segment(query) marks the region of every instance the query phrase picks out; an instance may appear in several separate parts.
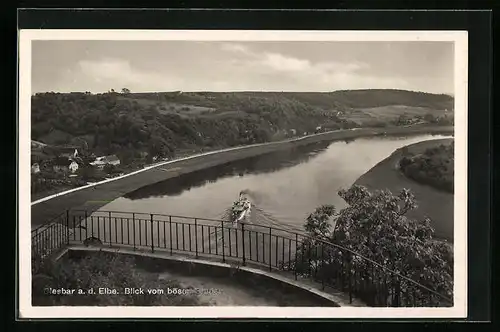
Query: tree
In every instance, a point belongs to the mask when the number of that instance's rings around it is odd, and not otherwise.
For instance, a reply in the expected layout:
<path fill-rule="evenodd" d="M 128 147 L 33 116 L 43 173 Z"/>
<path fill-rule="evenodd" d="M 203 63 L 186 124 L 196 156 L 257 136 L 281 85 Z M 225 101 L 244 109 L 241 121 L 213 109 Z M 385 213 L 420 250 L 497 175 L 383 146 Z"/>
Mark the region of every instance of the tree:
<path fill-rule="evenodd" d="M 105 173 L 110 174 L 115 173 L 116 171 L 116 166 L 115 166 L 112 164 L 106 164 L 103 169 Z"/>
<path fill-rule="evenodd" d="M 435 116 L 431 113 L 426 113 L 424 116 L 424 120 L 429 123 L 434 123 L 436 120 Z"/>
<path fill-rule="evenodd" d="M 307 217 L 305 226 L 304 227 L 307 232 L 314 237 L 322 238 L 326 238 L 330 232 L 332 226 L 331 224 L 331 220 L 335 214 L 335 207 L 332 205 L 323 205 L 318 207 L 314 212 Z"/>
<path fill-rule="evenodd" d="M 133 149 L 128 147 L 117 152 L 117 155 L 122 165 L 128 165 L 133 162 L 133 161 L 135 158 L 135 154 Z"/>
<path fill-rule="evenodd" d="M 131 91 L 127 88 L 122 88 L 121 92 L 123 93 L 121 94 L 130 94 Z"/>
<path fill-rule="evenodd" d="M 310 237 L 321 236 L 331 242 L 377 262 L 398 273 L 445 296 L 452 298 L 453 286 L 453 248 L 446 242 L 438 241 L 433 238 L 434 231 L 429 218 L 419 221 L 406 217 L 407 213 L 418 206 L 413 194 L 404 188 L 397 196 L 389 191 L 377 191 L 371 192 L 363 186 L 355 185 L 347 189 L 342 189 L 338 193 L 349 205 L 336 214 L 333 207 L 317 209 L 306 221 L 305 228 Z M 347 251 L 327 250 L 328 262 L 324 268 L 326 274 L 333 270 L 337 271 L 342 262 L 348 261 L 353 271 L 357 271 L 363 279 L 372 280 L 376 278 L 371 263 Z M 295 264 L 303 274 L 312 268 L 304 262 L 315 260 L 318 242 L 310 239 L 305 241 Z M 424 302 L 429 300 L 429 294 L 420 290 L 415 284 L 400 278 L 398 286 L 403 290 L 412 289 L 413 294 Z M 333 217 L 334 228 L 325 225 L 326 216 Z M 329 277 L 335 278 L 334 274 Z"/>
<path fill-rule="evenodd" d="M 77 173 L 82 179 L 82 180 L 89 181 L 95 179 L 97 175 L 97 172 L 94 166 L 90 165 L 82 165 L 84 166 L 78 168 Z"/>

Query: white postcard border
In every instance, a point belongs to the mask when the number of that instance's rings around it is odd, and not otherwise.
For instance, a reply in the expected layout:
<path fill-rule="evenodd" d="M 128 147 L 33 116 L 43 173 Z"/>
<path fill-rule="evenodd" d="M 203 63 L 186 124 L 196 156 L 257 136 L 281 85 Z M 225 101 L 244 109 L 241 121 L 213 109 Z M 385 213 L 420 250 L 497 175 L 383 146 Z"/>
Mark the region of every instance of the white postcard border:
<path fill-rule="evenodd" d="M 467 316 L 467 103 L 468 79 L 468 31 L 269 31 L 247 30 L 63 30 L 41 29 L 41 30 L 19 30 L 19 180 L 19 222 L 18 226 L 19 234 L 18 248 L 19 256 L 19 318 L 276 318 L 459 318 Z M 454 215 L 454 306 L 450 308 L 369 308 L 347 307 L 334 308 L 308 307 L 127 307 L 35 307 L 31 306 L 31 235 L 30 167 L 31 99 L 31 40 L 165 40 L 220 41 L 417 41 L 444 41 L 454 42 L 455 48 L 455 180 Z"/>

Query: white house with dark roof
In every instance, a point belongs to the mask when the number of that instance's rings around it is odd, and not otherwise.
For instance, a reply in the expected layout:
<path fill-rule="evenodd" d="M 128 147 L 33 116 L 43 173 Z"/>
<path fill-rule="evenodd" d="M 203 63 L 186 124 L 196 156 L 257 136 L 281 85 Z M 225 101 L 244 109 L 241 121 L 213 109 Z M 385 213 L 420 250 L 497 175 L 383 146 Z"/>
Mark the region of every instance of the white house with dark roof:
<path fill-rule="evenodd" d="M 38 163 L 34 163 L 31 168 L 31 173 L 35 174 L 40 172 L 40 167 Z"/>
<path fill-rule="evenodd" d="M 98 157 L 92 162 L 90 164 L 99 168 L 103 168 L 104 166 L 108 164 L 116 166 L 120 164 L 120 162 L 119 158 L 115 155 L 111 155 L 107 156 L 104 156 Z"/>
<path fill-rule="evenodd" d="M 68 167 L 71 172 L 74 173 L 78 170 L 79 166 L 77 162 L 73 160 L 72 160 L 69 166 Z"/>

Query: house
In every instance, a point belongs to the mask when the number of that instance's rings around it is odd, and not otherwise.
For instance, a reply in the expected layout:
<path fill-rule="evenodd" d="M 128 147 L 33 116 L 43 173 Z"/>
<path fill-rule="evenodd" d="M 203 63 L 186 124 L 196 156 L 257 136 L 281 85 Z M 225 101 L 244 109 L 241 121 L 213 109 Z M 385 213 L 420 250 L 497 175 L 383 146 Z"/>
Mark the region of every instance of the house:
<path fill-rule="evenodd" d="M 105 156 L 100 156 L 102 157 L 96 157 L 96 159 L 92 162 L 90 162 L 90 165 L 95 166 L 99 168 L 103 168 L 106 163 L 104 161 Z"/>
<path fill-rule="evenodd" d="M 119 158 L 115 155 L 109 155 L 111 156 L 106 156 L 104 160 L 106 164 L 110 164 L 116 166 L 120 164 L 120 162 Z"/>
<path fill-rule="evenodd" d="M 40 167 L 38 163 L 34 163 L 31 168 L 31 173 L 35 174 L 40 172 Z"/>
<path fill-rule="evenodd" d="M 104 166 L 108 164 L 116 166 L 120 164 L 120 162 L 119 158 L 115 155 L 111 155 L 109 156 L 105 156 L 97 157 L 95 161 L 90 163 L 91 165 L 96 166 L 99 168 L 103 168 Z"/>
<path fill-rule="evenodd" d="M 79 166 L 77 162 L 73 160 L 72 160 L 70 165 L 68 166 L 70 171 L 72 172 L 70 173 L 74 173 L 78 170 Z"/>

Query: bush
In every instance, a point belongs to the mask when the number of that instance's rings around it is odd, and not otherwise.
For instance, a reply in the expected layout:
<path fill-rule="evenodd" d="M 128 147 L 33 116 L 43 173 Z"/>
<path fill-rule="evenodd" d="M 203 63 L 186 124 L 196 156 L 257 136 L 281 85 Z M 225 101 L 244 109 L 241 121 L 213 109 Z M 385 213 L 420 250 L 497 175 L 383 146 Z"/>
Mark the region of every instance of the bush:
<path fill-rule="evenodd" d="M 323 222 L 317 222 L 318 209 L 306 221 L 305 229 L 311 238 L 304 240 L 298 251 L 294 265 L 299 274 L 307 276 L 323 276 L 332 284 L 345 290 L 349 279 L 354 275 L 361 284 L 354 287 L 354 294 L 371 305 L 387 305 L 388 291 L 387 285 L 399 288 L 406 297 L 406 306 L 414 301 L 426 305 L 433 304 L 450 305 L 444 301 L 437 301 L 437 296 L 417 286 L 418 283 L 448 298 L 453 298 L 453 248 L 447 243 L 434 240 L 430 219 L 418 220 L 409 219 L 405 216 L 407 212 L 417 207 L 417 202 L 409 190 L 403 190 L 397 196 L 388 191 L 369 192 L 365 187 L 356 185 L 348 189 L 339 190 L 339 194 L 349 205 L 337 214 L 332 206 L 328 210 L 320 208 L 321 221 L 331 217 L 334 227 L 325 226 Z M 317 237 L 319 233 L 328 241 L 372 260 L 414 281 L 414 283 L 400 277 L 394 278 L 368 261 L 346 250 L 324 245 Z M 380 287 L 383 280 L 385 287 Z M 320 264 L 314 261 L 321 260 Z"/>
<path fill-rule="evenodd" d="M 103 171 L 107 174 L 116 174 L 120 173 L 124 171 L 120 166 L 116 166 L 111 164 L 106 164 L 103 169 Z"/>
<path fill-rule="evenodd" d="M 32 292 L 33 306 L 128 306 L 151 306 L 155 305 L 162 306 L 200 305 L 198 297 L 193 295 L 183 295 L 175 296 L 143 294 L 137 295 L 124 295 L 124 288 L 163 289 L 170 287 L 181 288 L 177 282 L 171 280 L 167 281 L 158 281 L 157 277 L 140 272 L 136 267 L 133 259 L 122 255 L 98 252 L 77 260 L 65 258 L 53 264 L 48 260 L 42 264 L 34 264 Z M 47 295 L 44 290 L 50 287 L 54 289 L 82 289 L 86 294 L 62 295 Z M 114 295 L 98 294 L 98 288 L 117 289 L 122 294 Z M 94 289 L 94 294 L 87 294 L 90 289 Z"/>
<path fill-rule="evenodd" d="M 401 171 L 408 177 L 418 182 L 432 186 L 437 189 L 453 193 L 454 191 L 454 148 L 453 144 L 446 145 L 442 144 L 439 146 L 427 149 L 421 155 L 412 155 L 410 154 L 401 158 L 399 163 Z"/>

